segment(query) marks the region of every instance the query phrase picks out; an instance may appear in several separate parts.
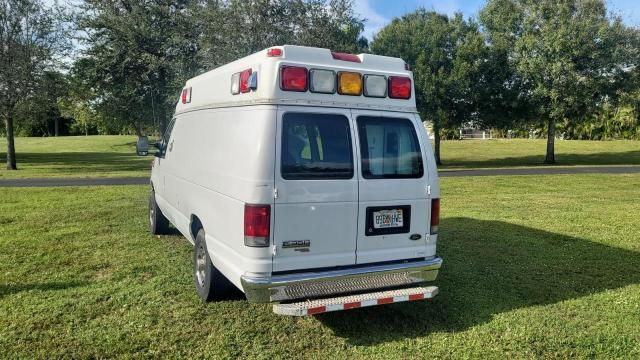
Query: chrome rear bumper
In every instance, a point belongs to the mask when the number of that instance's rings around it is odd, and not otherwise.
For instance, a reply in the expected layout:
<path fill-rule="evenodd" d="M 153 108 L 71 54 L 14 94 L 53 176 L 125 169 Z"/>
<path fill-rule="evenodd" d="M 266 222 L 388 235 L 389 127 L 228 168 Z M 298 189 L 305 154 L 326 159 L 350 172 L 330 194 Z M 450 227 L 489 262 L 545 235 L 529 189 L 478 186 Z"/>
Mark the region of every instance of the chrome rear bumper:
<path fill-rule="evenodd" d="M 436 257 L 427 260 L 369 266 L 345 269 L 270 276 L 262 276 L 258 274 L 246 274 L 241 277 L 241 283 L 247 299 L 251 302 L 274 302 L 299 299 L 323 297 L 341 294 L 345 294 L 376 289 L 393 288 L 435 280 L 442 263 L 442 258 Z"/>

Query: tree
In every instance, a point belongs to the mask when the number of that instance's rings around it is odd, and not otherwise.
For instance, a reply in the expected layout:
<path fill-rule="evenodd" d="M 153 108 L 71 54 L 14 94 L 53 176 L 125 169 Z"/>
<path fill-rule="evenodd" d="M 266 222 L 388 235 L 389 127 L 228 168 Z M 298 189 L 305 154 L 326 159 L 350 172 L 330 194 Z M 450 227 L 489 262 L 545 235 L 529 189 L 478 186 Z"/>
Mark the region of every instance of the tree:
<path fill-rule="evenodd" d="M 202 58 L 203 70 L 208 70 L 269 47 L 287 44 L 329 48 L 336 51 L 358 53 L 366 51 L 368 47 L 368 41 L 361 36 L 364 26 L 363 20 L 354 15 L 352 0 L 312 0 L 308 1 L 294 0 L 253 1 L 241 0 L 231 0 L 227 2 L 213 2 L 202 8 L 198 17 L 200 30 L 203 34 L 200 47 Z"/>
<path fill-rule="evenodd" d="M 567 119 L 584 119 L 609 99 L 615 98 L 629 77 L 630 69 L 638 66 L 638 49 L 631 30 L 624 27 L 620 18 L 608 16 L 602 0 L 580 0 L 566 1 L 544 0 L 489 0 L 480 17 L 493 38 L 509 39 L 512 44 L 507 56 L 513 68 L 524 85 L 521 95 L 531 107 L 537 117 L 546 122 L 547 144 L 545 163 L 555 163 L 554 141 L 556 136 L 556 127 Z"/>
<path fill-rule="evenodd" d="M 420 9 L 412 13 L 395 19 L 375 36 L 371 46 L 372 53 L 403 58 L 414 71 L 414 77 L 418 111 L 423 119 L 432 122 L 435 146 L 436 163 L 441 164 L 440 149 L 441 130 L 445 128 L 459 127 L 462 123 L 470 121 L 482 121 L 480 110 L 479 88 L 483 80 L 482 73 L 487 55 L 484 39 L 478 28 L 477 24 L 470 20 L 465 22 L 460 13 L 451 18 L 445 15 Z"/>
<path fill-rule="evenodd" d="M 168 119 L 167 115 L 175 100 L 172 94 L 176 94 L 182 86 L 184 69 L 189 68 L 197 50 L 197 38 L 200 34 L 194 31 L 195 21 L 193 17 L 197 1 L 193 0 L 164 0 L 142 1 L 112 0 L 86 0 L 81 7 L 82 14 L 77 17 L 77 28 L 85 34 L 80 39 L 87 48 L 76 64 L 92 83 L 99 101 L 97 107 L 114 117 L 122 119 L 133 126 L 140 135 L 144 124 L 153 118 L 158 120 L 160 134 L 164 131 Z"/>
<path fill-rule="evenodd" d="M 32 97 L 45 70 L 52 65 L 53 53 L 61 48 L 62 41 L 60 24 L 55 15 L 56 8 L 46 8 L 40 0 L 3 0 L 0 4 L 0 66 L 0 116 L 4 121 L 7 138 L 7 150 L 6 165 L 8 170 L 16 170 L 17 166 L 14 137 L 14 124 L 16 107 L 19 103 Z"/>
<path fill-rule="evenodd" d="M 76 26 L 84 33 L 81 41 L 87 46 L 80 59 L 75 63 L 74 72 L 83 76 L 95 97 L 92 107 L 104 119 L 134 128 L 140 135 L 152 119 L 158 119 L 160 133 L 164 131 L 167 118 L 184 83 L 190 77 L 271 46 L 289 44 L 330 47 L 340 51 L 363 51 L 367 46 L 366 40 L 360 36 L 363 29 L 363 22 L 354 16 L 351 0 L 333 0 L 329 2 L 317 0 L 230 1 L 172 0 L 131 1 L 117 0 L 85 0 Z"/>
<path fill-rule="evenodd" d="M 35 87 L 32 90 L 32 95 L 27 98 L 20 101 L 16 104 L 14 120 L 16 133 L 20 136 L 59 136 L 64 129 L 66 124 L 61 115 L 58 102 L 67 95 L 68 85 L 65 77 L 60 71 L 46 70 L 40 75 Z"/>

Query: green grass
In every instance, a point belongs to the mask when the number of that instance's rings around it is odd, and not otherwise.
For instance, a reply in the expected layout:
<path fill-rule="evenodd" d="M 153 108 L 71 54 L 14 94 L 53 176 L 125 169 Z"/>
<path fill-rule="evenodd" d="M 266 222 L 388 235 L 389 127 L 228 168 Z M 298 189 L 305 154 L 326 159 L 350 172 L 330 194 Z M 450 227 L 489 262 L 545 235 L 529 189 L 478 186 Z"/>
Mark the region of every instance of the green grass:
<path fill-rule="evenodd" d="M 443 163 L 442 169 L 519 167 L 542 166 L 545 158 L 546 140 L 542 139 L 531 140 L 523 139 L 504 139 L 500 140 L 477 140 L 443 141 L 441 147 L 441 159 Z M 604 141 L 584 141 L 556 140 L 555 149 L 557 165 L 566 166 L 611 165 L 640 165 L 640 141 L 626 140 Z"/>
<path fill-rule="evenodd" d="M 148 176 L 153 156 L 137 156 L 135 150 L 136 136 L 76 136 L 75 137 L 21 138 L 16 138 L 16 147 L 18 171 L 6 171 L 4 164 L 6 160 L 6 138 L 0 138 L 0 158 L 3 162 L 0 168 L 0 179 L 24 178 L 59 177 L 105 177 L 128 176 Z M 153 147 L 150 152 L 156 152 Z"/>
<path fill-rule="evenodd" d="M 0 165 L 0 179 L 47 177 L 103 177 L 126 176 L 148 176 L 152 156 L 140 157 L 135 154 L 135 136 L 79 136 L 78 137 L 40 138 L 16 138 L 16 145 L 19 171 L 6 171 L 4 165 Z M 444 164 L 440 169 L 518 167 L 542 166 L 546 145 L 545 140 L 514 140 L 486 140 L 442 141 L 442 160 Z M 617 140 L 619 141 L 556 141 L 556 152 L 559 165 L 571 166 L 578 165 L 640 165 L 640 141 Z M 6 139 L 0 137 L 0 159 L 5 162 Z"/>
<path fill-rule="evenodd" d="M 247 303 L 242 299 L 203 305 L 196 296 L 191 277 L 191 245 L 179 236 L 151 237 L 146 230 L 147 187 L 17 188 L 0 190 L 0 358 L 84 357 L 295 358 L 404 358 L 425 357 L 448 358 L 571 358 L 575 357 L 640 358 L 640 221 L 640 175 L 575 175 L 567 176 L 485 177 L 443 178 L 443 214 L 439 252 L 446 262 L 437 282 L 442 292 L 433 302 L 404 303 L 301 318 L 274 316 L 269 305 Z"/>

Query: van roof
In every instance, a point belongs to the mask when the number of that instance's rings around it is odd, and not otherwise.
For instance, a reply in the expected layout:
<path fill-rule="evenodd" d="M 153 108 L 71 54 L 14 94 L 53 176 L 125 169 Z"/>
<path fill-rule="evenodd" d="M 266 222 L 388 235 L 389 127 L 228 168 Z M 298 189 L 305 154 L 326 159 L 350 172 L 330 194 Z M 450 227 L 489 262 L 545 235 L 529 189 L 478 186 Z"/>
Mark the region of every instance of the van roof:
<path fill-rule="evenodd" d="M 377 55 L 367 54 L 352 55 L 333 52 L 327 49 L 300 46 L 284 45 L 263 50 L 202 74 L 187 81 L 176 108 L 176 113 L 212 108 L 269 104 L 279 104 L 340 107 L 409 112 L 416 112 L 412 72 L 408 70 L 406 64 L 402 59 Z M 281 66 L 292 66 L 303 67 L 309 70 L 314 69 L 331 70 L 337 73 L 342 71 L 359 73 L 363 75 L 381 75 L 390 81 L 389 77 L 402 77 L 410 79 L 410 96 L 406 99 L 390 98 L 389 96 L 379 97 L 357 96 L 334 93 L 317 93 L 308 91 L 286 91 L 281 89 L 280 76 Z M 248 76 L 249 70 L 251 74 L 252 89 L 242 88 L 247 92 L 232 93 L 232 82 L 239 82 L 239 73 L 245 71 Z M 242 77 L 246 85 L 246 76 Z M 237 85 L 233 92 L 238 92 Z"/>

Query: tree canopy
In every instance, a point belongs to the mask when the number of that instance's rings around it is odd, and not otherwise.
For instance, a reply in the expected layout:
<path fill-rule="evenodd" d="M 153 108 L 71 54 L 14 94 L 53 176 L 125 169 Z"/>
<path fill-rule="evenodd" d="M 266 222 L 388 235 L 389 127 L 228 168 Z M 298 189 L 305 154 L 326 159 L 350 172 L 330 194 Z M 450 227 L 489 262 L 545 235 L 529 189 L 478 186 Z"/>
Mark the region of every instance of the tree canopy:
<path fill-rule="evenodd" d="M 546 162 L 555 162 L 554 143 L 556 137 L 578 139 L 640 138 L 640 29 L 625 26 L 619 17 L 608 14 L 604 0 L 487 0 L 477 19 L 420 9 L 391 21 L 376 34 L 370 44 L 362 35 L 366 20 L 355 14 L 353 0 L 81 0 L 74 9 L 48 5 L 43 0 L 6 0 L 0 3 L 0 111 L 4 126 L 0 131 L 7 135 L 7 168 L 16 169 L 14 134 L 46 136 L 64 134 L 120 133 L 162 134 L 186 79 L 270 46 L 288 44 L 321 47 L 348 53 L 370 52 L 403 58 L 414 72 L 418 112 L 434 129 L 436 160 L 440 163 L 440 137 L 456 137 L 462 127 L 492 128 L 518 136 L 542 136 L 547 138 Z M 67 53 L 72 33 L 75 52 L 72 57 Z"/>
<path fill-rule="evenodd" d="M 521 96 L 535 116 L 546 123 L 548 144 L 545 163 L 555 163 L 554 143 L 557 125 L 568 119 L 583 119 L 608 101 L 615 101 L 620 90 L 624 88 L 631 75 L 630 69 L 637 68 L 639 60 L 636 33 L 623 25 L 620 18 L 608 16 L 604 2 L 597 0 L 571 1 L 537 0 L 489 0 L 481 15 L 481 19 L 496 47 L 507 45 L 505 53 L 508 61 L 504 66 L 513 68 L 512 76 L 522 85 Z"/>
<path fill-rule="evenodd" d="M 4 120 L 7 137 L 7 152 L 6 163 L 7 169 L 16 169 L 16 158 L 14 140 L 14 121 L 18 105 L 37 96 L 38 89 L 46 89 L 40 86 L 42 80 L 47 80 L 46 71 L 55 58 L 55 54 L 61 54 L 66 43 L 64 38 L 57 8 L 45 6 L 41 0 L 3 0 L 0 4 L 0 60 L 0 113 L 0 117 Z"/>
<path fill-rule="evenodd" d="M 394 20 L 376 35 L 371 45 L 372 52 L 402 58 L 409 64 L 414 74 L 418 110 L 423 120 L 432 121 L 434 130 L 436 163 L 440 163 L 440 130 L 444 128 L 455 128 L 466 122 L 484 120 L 479 112 L 481 99 L 477 97 L 479 88 L 483 83 L 482 74 L 487 55 L 484 40 L 476 22 L 464 20 L 461 13 L 451 17 L 431 11 L 420 9 L 415 12 Z"/>

